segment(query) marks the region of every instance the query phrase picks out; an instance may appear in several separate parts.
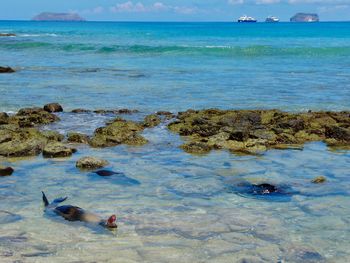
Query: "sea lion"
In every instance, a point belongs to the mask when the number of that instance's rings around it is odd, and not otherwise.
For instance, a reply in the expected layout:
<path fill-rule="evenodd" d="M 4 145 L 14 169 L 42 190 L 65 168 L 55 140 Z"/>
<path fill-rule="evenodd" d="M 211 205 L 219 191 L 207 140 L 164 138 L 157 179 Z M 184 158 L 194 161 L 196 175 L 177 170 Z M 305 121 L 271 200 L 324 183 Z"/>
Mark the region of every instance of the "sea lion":
<path fill-rule="evenodd" d="M 116 219 L 116 215 L 112 215 L 106 220 L 103 219 L 96 215 L 76 206 L 68 205 L 59 206 L 59 204 L 65 201 L 67 197 L 63 198 L 59 198 L 55 199 L 52 203 L 49 202 L 44 192 L 42 192 L 42 196 L 43 202 L 45 206 L 45 211 L 50 210 L 58 215 L 62 216 L 65 220 L 72 221 L 80 221 L 99 225 L 106 228 L 110 230 L 117 228 Z"/>

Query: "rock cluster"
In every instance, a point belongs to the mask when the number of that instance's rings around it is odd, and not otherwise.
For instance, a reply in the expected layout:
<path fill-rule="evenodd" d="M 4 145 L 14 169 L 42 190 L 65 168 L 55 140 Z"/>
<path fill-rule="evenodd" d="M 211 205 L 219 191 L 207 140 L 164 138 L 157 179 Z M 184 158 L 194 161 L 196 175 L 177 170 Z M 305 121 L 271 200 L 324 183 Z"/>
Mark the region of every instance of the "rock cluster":
<path fill-rule="evenodd" d="M 187 139 L 187 142 L 181 146 L 186 152 L 193 153 L 206 153 L 214 149 L 225 149 L 234 152 L 238 152 L 251 154 L 255 154 L 263 152 L 270 148 L 288 148 L 297 145 L 302 145 L 306 142 L 315 141 L 323 141 L 330 146 L 350 146 L 350 112 L 319 112 L 297 113 L 288 113 L 275 110 L 228 110 L 208 109 L 199 111 L 191 110 L 178 113 L 177 120 L 167 126 L 170 130 L 179 134 Z"/>
<path fill-rule="evenodd" d="M 28 108 L 20 109 L 17 114 L 9 116 L 7 113 L 0 113 L 0 156 L 11 157 L 18 157 L 39 155 L 45 149 L 45 157 L 67 156 L 67 153 L 62 150 L 63 145 L 53 147 L 52 143 L 56 143 L 63 140 L 64 136 L 54 131 L 39 131 L 38 126 L 51 123 L 60 120 L 57 116 L 48 112 L 42 108 L 36 107 L 32 108 Z"/>

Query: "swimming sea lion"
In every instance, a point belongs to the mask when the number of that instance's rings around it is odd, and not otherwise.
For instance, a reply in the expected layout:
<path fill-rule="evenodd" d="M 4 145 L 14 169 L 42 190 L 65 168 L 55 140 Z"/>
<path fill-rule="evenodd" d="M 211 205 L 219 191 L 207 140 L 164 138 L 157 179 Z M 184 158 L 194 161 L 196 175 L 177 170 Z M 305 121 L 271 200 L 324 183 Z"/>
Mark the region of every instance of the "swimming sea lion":
<path fill-rule="evenodd" d="M 76 206 L 68 205 L 59 206 L 59 204 L 65 201 L 68 197 L 62 198 L 58 198 L 51 203 L 50 204 L 44 192 L 42 192 L 42 198 L 45 206 L 45 210 L 51 210 L 65 219 L 69 221 L 79 221 L 96 224 L 106 228 L 110 230 L 117 228 L 116 219 L 115 215 L 110 216 L 107 220 L 101 219 L 98 215 L 88 212 L 81 208 Z"/>

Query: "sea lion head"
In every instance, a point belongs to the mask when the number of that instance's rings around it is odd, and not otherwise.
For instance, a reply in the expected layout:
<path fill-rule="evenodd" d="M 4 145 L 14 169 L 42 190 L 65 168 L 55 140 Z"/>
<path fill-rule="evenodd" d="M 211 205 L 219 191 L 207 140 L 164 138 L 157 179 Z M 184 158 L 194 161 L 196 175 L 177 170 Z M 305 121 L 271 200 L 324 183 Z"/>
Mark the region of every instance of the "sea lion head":
<path fill-rule="evenodd" d="M 106 227 L 110 229 L 114 229 L 117 228 L 116 219 L 117 219 L 116 215 L 111 215 L 113 216 L 110 216 L 107 220 L 105 224 Z"/>

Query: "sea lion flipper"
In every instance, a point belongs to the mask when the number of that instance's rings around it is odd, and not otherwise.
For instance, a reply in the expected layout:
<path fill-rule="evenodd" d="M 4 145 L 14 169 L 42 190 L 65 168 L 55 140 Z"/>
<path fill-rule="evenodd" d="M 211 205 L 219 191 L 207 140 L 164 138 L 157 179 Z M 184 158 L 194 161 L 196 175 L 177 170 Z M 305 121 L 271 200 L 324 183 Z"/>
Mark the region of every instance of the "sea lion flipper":
<path fill-rule="evenodd" d="M 65 202 L 63 201 L 67 200 L 68 197 L 63 197 L 65 198 L 62 197 L 60 198 L 54 199 L 53 203 L 57 204 L 60 203 Z"/>
<path fill-rule="evenodd" d="M 49 204 L 49 202 L 44 192 L 42 190 L 42 198 L 45 206 L 48 206 Z"/>

